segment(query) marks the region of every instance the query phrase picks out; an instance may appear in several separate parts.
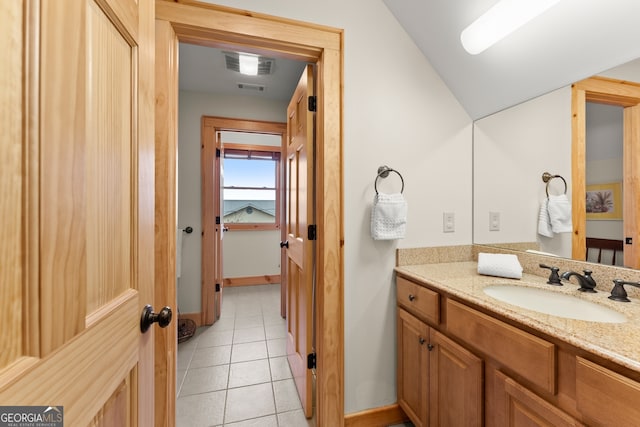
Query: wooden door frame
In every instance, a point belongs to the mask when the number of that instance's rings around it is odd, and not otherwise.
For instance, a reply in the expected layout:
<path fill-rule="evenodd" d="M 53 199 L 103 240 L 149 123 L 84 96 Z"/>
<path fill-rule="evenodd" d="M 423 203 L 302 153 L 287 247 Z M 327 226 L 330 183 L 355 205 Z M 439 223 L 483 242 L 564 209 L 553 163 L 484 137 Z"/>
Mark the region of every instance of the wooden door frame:
<path fill-rule="evenodd" d="M 215 233 L 207 233 L 207 230 L 216 230 L 215 215 L 217 208 L 216 202 L 219 198 L 215 191 L 219 180 L 216 176 L 216 171 L 209 166 L 215 161 L 217 144 L 216 133 L 220 131 L 230 131 L 276 135 L 281 135 L 281 145 L 277 147 L 278 151 L 282 152 L 282 143 L 285 139 L 286 133 L 286 123 L 266 121 L 208 116 L 203 116 L 201 120 L 201 151 L 202 203 L 201 212 L 203 233 L 202 238 L 202 259 L 214 259 L 216 255 L 215 247 L 217 238 Z M 210 325 L 221 315 L 215 311 L 213 296 L 215 292 L 214 279 L 215 275 L 211 263 L 203 263 L 201 267 L 202 274 L 201 293 L 201 322 L 205 325 Z M 277 179 L 277 187 L 281 187 L 282 179 L 280 175 Z M 277 212 L 282 212 L 282 207 L 277 207 Z M 281 284 L 281 295 L 285 287 Z M 282 167 L 279 172 L 282 176 Z"/>
<path fill-rule="evenodd" d="M 586 188 L 586 103 L 591 102 L 623 107 L 624 127 L 624 157 L 623 199 L 627 201 L 633 200 L 640 190 L 638 179 L 640 175 L 640 84 L 626 81 L 602 77 L 592 77 L 576 83 L 572 85 L 572 210 L 573 214 L 572 259 L 586 260 L 586 202 L 585 198 Z M 640 215 L 636 213 L 637 207 L 625 202 L 623 214 L 625 233 L 630 230 L 637 240 L 631 245 L 625 245 L 624 250 L 625 266 L 629 259 L 636 260 L 640 259 L 640 242 L 637 236 L 640 226 Z M 633 268 L 639 268 L 639 265 L 627 265 Z M 633 171 L 633 177 L 628 171 Z"/>
<path fill-rule="evenodd" d="M 344 232 L 343 225 L 343 121 L 343 30 L 220 6 L 188 1 L 179 3 L 156 0 L 156 20 L 157 26 L 169 25 L 179 41 L 219 48 L 236 48 L 240 46 L 253 53 L 266 53 L 317 64 L 317 111 L 316 115 L 317 171 L 317 194 L 316 198 L 318 235 L 316 259 L 317 303 L 316 316 L 317 340 L 316 425 L 344 426 L 344 338 L 343 287 L 344 256 L 343 251 Z M 177 99 L 168 96 L 158 107 L 172 113 L 168 115 L 177 127 Z M 170 37 L 156 39 L 156 51 L 171 51 L 176 47 Z M 172 83 L 155 81 L 160 87 L 177 88 L 177 82 L 174 78 Z M 167 132 L 164 143 L 175 144 L 175 132 Z M 156 184 L 156 194 L 167 190 L 163 181 Z M 161 239 L 155 242 L 162 248 L 166 242 Z M 177 68 L 177 56 L 172 66 Z M 167 153 L 175 157 L 175 151 Z"/>

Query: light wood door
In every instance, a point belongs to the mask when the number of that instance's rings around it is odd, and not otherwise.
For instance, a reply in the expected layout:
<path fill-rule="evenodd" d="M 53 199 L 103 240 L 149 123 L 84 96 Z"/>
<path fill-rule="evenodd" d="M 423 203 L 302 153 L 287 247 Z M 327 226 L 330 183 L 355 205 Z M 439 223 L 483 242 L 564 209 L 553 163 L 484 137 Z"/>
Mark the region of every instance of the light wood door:
<path fill-rule="evenodd" d="M 397 393 L 398 403 L 408 416 L 416 427 L 428 427 L 429 403 L 428 397 L 429 389 L 429 356 L 428 345 L 429 329 L 427 325 L 402 309 L 398 309 L 397 334 L 398 361 L 397 378 L 398 389 Z"/>
<path fill-rule="evenodd" d="M 429 399 L 430 417 L 430 425 L 442 427 L 473 426 L 483 426 L 483 361 L 464 348 L 434 329 L 431 329 L 429 342 L 430 352 L 430 385 Z"/>
<path fill-rule="evenodd" d="M 215 188 L 215 213 L 216 217 L 215 236 L 215 257 L 214 261 L 215 267 L 215 282 L 214 305 L 215 321 L 220 318 L 224 284 L 223 263 L 223 242 L 224 234 L 226 230 L 224 226 L 224 148 L 221 136 L 221 132 L 216 132 L 216 153 L 214 182 L 216 183 Z"/>
<path fill-rule="evenodd" d="M 153 425 L 153 334 L 140 332 L 141 309 L 153 299 L 153 154 L 153 88 L 153 28 L 154 2 L 147 0 L 70 0 L 66 1 L 6 1 L 0 3 L 0 116 L 3 130 L 0 145 L 0 211 L 3 223 L 0 233 L 0 402 L 4 405 L 38 405 L 63 407 L 65 426 L 97 425 Z"/>
<path fill-rule="evenodd" d="M 308 98 L 313 95 L 313 67 L 308 65 L 301 77 L 287 109 L 286 195 L 286 237 L 288 244 L 286 251 L 287 309 L 287 353 L 290 366 L 306 417 L 312 417 L 312 370 L 308 368 L 307 361 L 308 355 L 312 353 L 312 336 L 313 268 L 314 250 L 313 241 L 309 239 L 309 226 L 313 225 L 314 211 L 313 198 L 313 113 L 309 111 Z"/>

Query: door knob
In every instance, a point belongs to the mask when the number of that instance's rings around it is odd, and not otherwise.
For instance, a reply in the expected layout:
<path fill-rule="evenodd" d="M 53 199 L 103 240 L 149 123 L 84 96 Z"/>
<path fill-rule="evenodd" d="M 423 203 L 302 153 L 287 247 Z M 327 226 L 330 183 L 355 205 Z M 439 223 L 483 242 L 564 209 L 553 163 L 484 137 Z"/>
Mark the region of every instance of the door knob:
<path fill-rule="evenodd" d="M 287 241 L 282 242 L 281 240 L 280 245 L 281 248 L 287 247 L 285 248 L 289 248 L 289 242 Z"/>
<path fill-rule="evenodd" d="M 152 305 L 146 305 L 143 309 L 140 322 L 140 328 L 142 333 L 145 333 L 154 322 L 157 322 L 161 328 L 167 327 L 170 323 L 172 319 L 172 311 L 170 307 L 166 306 L 161 309 L 159 313 L 154 313 Z"/>

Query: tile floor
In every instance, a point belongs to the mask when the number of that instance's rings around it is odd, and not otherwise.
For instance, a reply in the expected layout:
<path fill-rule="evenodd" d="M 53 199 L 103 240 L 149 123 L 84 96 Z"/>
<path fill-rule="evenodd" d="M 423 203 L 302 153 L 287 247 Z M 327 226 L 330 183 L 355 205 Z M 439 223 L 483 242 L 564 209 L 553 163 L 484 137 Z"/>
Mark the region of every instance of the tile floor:
<path fill-rule="evenodd" d="M 221 318 L 212 326 L 198 328 L 194 337 L 178 346 L 177 411 L 177 427 L 221 426 L 232 427 L 315 427 L 315 422 L 305 419 L 286 357 L 286 325 L 280 314 L 280 285 L 229 287 L 224 290 Z"/>

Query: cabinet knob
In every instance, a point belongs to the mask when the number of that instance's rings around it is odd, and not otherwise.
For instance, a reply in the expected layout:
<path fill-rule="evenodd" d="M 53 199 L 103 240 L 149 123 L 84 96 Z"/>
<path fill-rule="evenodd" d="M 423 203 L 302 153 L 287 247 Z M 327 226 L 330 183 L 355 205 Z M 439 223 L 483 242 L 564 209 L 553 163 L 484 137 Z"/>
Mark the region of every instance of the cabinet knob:
<path fill-rule="evenodd" d="M 419 341 L 420 345 L 423 345 L 425 343 L 425 339 L 421 337 L 419 337 Z"/>
<path fill-rule="evenodd" d="M 433 345 L 429 343 L 428 345 L 427 343 L 427 348 L 430 352 L 431 351 L 435 348 L 434 347 Z"/>
<path fill-rule="evenodd" d="M 409 301 L 413 301 L 415 298 L 416 297 L 412 294 L 409 294 L 408 297 Z"/>

